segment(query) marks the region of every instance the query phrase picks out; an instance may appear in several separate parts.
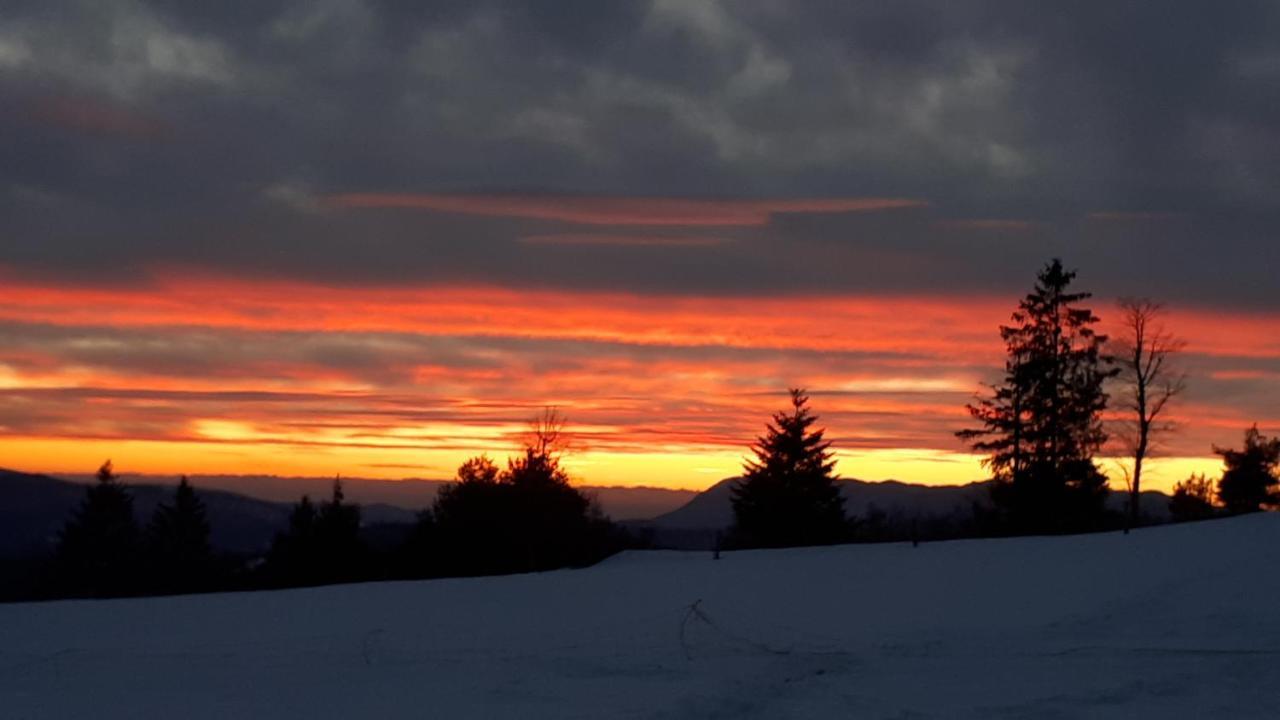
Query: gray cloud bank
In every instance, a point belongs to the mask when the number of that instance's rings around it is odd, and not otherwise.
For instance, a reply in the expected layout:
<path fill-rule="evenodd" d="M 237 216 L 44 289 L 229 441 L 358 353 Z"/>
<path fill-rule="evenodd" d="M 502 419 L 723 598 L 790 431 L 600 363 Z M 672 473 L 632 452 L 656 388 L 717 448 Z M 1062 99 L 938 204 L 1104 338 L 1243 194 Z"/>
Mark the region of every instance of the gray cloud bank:
<path fill-rule="evenodd" d="M 469 282 L 664 293 L 760 294 L 798 292 L 1020 292 L 1046 257 L 1061 254 L 1101 294 L 1139 293 L 1187 304 L 1280 310 L 1276 233 L 1280 225 L 1280 6 L 1270 2 L 878 3 L 685 0 L 534 2 L 52 2 L 8 0 L 0 8 L 0 261 L 12 273 L 88 282 L 129 281 L 165 264 L 355 284 Z M 813 198 L 907 198 L 928 205 L 879 211 L 774 213 L 764 225 L 620 233 L 596 226 L 598 237 L 643 236 L 646 242 L 520 242 L 521 238 L 581 236 L 582 227 L 555 217 L 515 217 L 425 209 L 332 207 L 324 198 L 349 193 L 463 193 L 474 196 L 730 198 L 774 201 Z"/>

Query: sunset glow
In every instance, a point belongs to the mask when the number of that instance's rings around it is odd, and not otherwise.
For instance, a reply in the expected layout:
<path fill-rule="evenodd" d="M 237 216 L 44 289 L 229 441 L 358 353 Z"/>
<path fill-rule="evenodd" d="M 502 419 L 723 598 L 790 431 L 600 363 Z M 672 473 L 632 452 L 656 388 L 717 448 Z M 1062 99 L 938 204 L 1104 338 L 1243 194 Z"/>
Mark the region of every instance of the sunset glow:
<path fill-rule="evenodd" d="M 846 4 L 783 11 L 771 4 L 647 1 L 553 11 L 520 4 L 382 7 L 363 2 L 272 7 L 236 14 L 130 2 L 67 13 L 22 7 L 0 31 L 0 465 L 31 471 L 88 472 L 109 456 L 126 472 L 449 477 L 468 455 L 512 453 L 529 417 L 557 406 L 575 429 L 574 471 L 583 483 L 702 487 L 733 473 L 790 386 L 807 387 L 848 477 L 959 484 L 987 477 L 955 433 L 969 422 L 964 405 L 1002 372 L 1000 330 L 1044 263 L 1060 257 L 1112 334 L 1122 296 L 1163 302 L 1168 328 L 1188 343 L 1179 359 L 1190 389 L 1168 411 L 1178 430 L 1161 438 L 1162 488 L 1193 467 L 1216 472 L 1215 446 L 1233 446 L 1250 425 L 1280 433 L 1280 314 L 1275 187 L 1274 59 L 1240 32 L 1223 32 L 1195 48 L 1159 43 L 1170 57 L 1115 72 L 1135 56 L 1102 53 L 1164 29 L 1130 8 L 1107 25 L 1079 7 L 1054 24 L 1033 13 Z M 1231 21 L 1268 36 L 1253 7 Z"/>
<path fill-rule="evenodd" d="M 576 476 L 589 483 L 701 488 L 738 471 L 747 448 L 790 385 L 807 386 L 839 452 L 840 472 L 849 477 L 955 484 L 984 478 L 984 469 L 952 435 L 968 421 L 963 406 L 999 369 L 1003 354 L 996 329 L 1010 314 L 1011 298 L 927 296 L 659 296 L 477 287 L 347 287 L 283 280 L 242 280 L 169 268 L 155 271 L 147 282 L 126 286 L 88 286 L 22 281 L 11 272 L 0 292 L 0 321 L 24 341 L 0 349 L 0 396 L 6 411 L 0 448 L 6 464 L 53 472 L 82 472 L 109 456 L 133 472 L 446 477 L 470 454 L 501 456 L 516 449 L 527 420 L 547 405 L 558 407 L 573 423 L 575 447 L 568 464 Z M 1169 321 L 1193 339 L 1187 356 L 1206 383 L 1254 382 L 1280 362 L 1275 317 L 1245 314 L 1228 317 L 1190 310 L 1174 312 Z M 1188 429 L 1174 437 L 1152 476 L 1157 487 L 1217 466 L 1209 446 L 1230 443 L 1245 424 L 1276 419 L 1201 395 L 1175 410 Z"/>

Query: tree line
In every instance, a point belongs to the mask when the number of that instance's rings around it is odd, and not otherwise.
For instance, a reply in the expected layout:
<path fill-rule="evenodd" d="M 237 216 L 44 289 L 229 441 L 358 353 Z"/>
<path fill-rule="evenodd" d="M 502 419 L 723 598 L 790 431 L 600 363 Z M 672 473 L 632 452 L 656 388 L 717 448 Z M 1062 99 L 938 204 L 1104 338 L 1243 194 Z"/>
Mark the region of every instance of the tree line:
<path fill-rule="evenodd" d="M 995 531 L 1011 533 L 1074 532 L 1101 529 L 1108 526 L 1104 503 L 1109 487 L 1096 459 L 1110 439 L 1133 460 L 1123 471 L 1128 485 L 1128 503 L 1123 526 L 1126 531 L 1140 522 L 1142 468 L 1163 435 L 1175 427 L 1165 420 L 1167 408 L 1186 389 L 1186 376 L 1174 369 L 1173 358 L 1186 344 L 1162 326 L 1162 306 L 1145 298 L 1120 301 L 1122 336 L 1111 353 L 1104 350 L 1110 339 L 1094 330 L 1099 317 L 1081 304 L 1092 296 L 1069 288 L 1076 275 L 1055 258 L 1040 271 L 1033 289 L 1012 314 L 1013 324 L 999 328 L 1007 349 L 1004 378 L 967 409 L 979 426 L 957 432 L 975 450 L 986 454 L 985 465 L 992 471 L 995 512 L 987 520 Z M 1235 514 L 1261 510 L 1277 504 L 1277 463 L 1280 459 L 1280 441 L 1263 437 L 1254 426 L 1245 433 L 1244 450 L 1213 447 L 1224 460 L 1224 471 L 1215 488 L 1202 476 L 1177 484 L 1169 509 L 1177 520 L 1208 516 L 1220 512 Z M 1111 389 L 1119 398 L 1116 418 L 1106 423 Z"/>
<path fill-rule="evenodd" d="M 336 479 L 331 496 L 317 503 L 304 496 L 292 509 L 288 523 L 261 561 L 246 567 L 216 556 L 209 543 L 210 526 L 204 506 L 186 477 L 143 528 L 135 522 L 130 494 L 107 461 L 61 534 L 48 587 L 59 596 L 104 596 L 311 585 L 341 582 L 526 572 L 588 565 L 620 549 L 642 544 L 610 521 L 570 480 L 562 465 L 566 437 L 563 417 L 551 410 L 535 421 L 521 451 L 502 466 L 484 455 L 466 460 L 404 538 L 373 544 L 362 530 L 360 505 L 347 502 L 341 481 Z M 1187 387 L 1173 360 L 1184 344 L 1162 326 L 1162 306 L 1147 300 L 1121 301 L 1124 336 L 1113 343 L 1094 329 L 1100 318 L 1083 304 L 1091 294 L 1070 289 L 1076 275 L 1054 259 L 1039 272 L 1033 289 L 1017 305 L 1010 324 L 999 328 L 1007 353 L 1002 379 L 965 407 L 976 425 L 955 434 L 982 455 L 991 475 L 990 504 L 974 506 L 968 536 L 1076 532 L 1135 526 L 1143 521 L 1140 506 L 1143 467 L 1172 425 L 1165 420 L 1167 408 Z M 803 389 L 792 389 L 789 408 L 775 413 L 756 443 L 731 494 L 734 522 L 722 544 L 725 548 L 776 547 L 901 538 L 885 531 L 874 516 L 853 519 L 846 514 L 832 449 Z M 1242 450 L 1214 447 L 1225 463 L 1219 480 L 1196 475 L 1176 484 L 1168 509 L 1178 521 L 1249 512 L 1279 505 L 1280 439 L 1263 437 L 1255 426 L 1246 431 Z M 1129 454 L 1127 509 L 1122 514 L 1107 510 L 1108 479 L 1097 462 L 1101 451 L 1113 440 Z M 1105 417 L 1114 393 L 1116 417 Z"/>
<path fill-rule="evenodd" d="M 442 488 L 431 507 L 421 510 L 412 526 L 388 543 L 366 536 L 359 505 L 348 501 L 340 478 L 335 480 L 330 498 L 317 502 L 304 495 L 291 509 L 288 524 L 275 538 L 265 555 L 247 562 L 215 553 L 210 542 L 211 527 L 204 504 L 187 477 L 180 480 L 171 501 L 160 504 L 145 528 L 136 521 L 131 493 L 107 461 L 61 532 L 41 595 L 48 597 L 106 597 L 294 587 L 361 581 L 497 574 L 586 566 L 637 542 L 604 515 L 591 498 L 573 486 L 561 463 L 565 437 L 563 419 L 553 411 L 538 419 L 520 454 L 508 460 L 503 468 L 486 456 L 473 457 L 459 467 L 455 480 Z"/>
<path fill-rule="evenodd" d="M 1082 303 L 1092 295 L 1070 289 L 1076 275 L 1055 258 L 1038 273 L 1034 287 L 1017 306 L 1010 324 L 999 328 L 1007 352 L 1003 378 L 966 407 L 976 426 L 955 434 L 984 457 L 983 464 L 992 474 L 989 506 L 975 506 L 971 535 L 1001 535 L 1080 532 L 1120 527 L 1127 531 L 1141 522 L 1141 483 L 1144 464 L 1173 425 L 1165 420 L 1170 403 L 1186 389 L 1186 381 L 1172 361 L 1185 344 L 1162 326 L 1162 305 L 1143 298 L 1120 301 L 1123 335 L 1107 353 L 1108 337 L 1095 331 L 1100 318 Z M 830 442 L 825 440 L 803 390 L 793 389 L 790 410 L 777 413 L 756 444 L 732 495 L 735 521 L 725 545 L 740 547 L 771 547 L 845 542 L 868 537 L 857 528 L 871 518 L 849 518 L 844 512 Z M 1176 484 L 1169 509 L 1176 521 L 1250 512 L 1280 505 L 1280 439 L 1263 437 L 1255 426 L 1245 432 L 1243 450 L 1214 447 L 1225 467 L 1216 483 L 1200 475 Z M 1120 515 L 1107 510 L 1108 480 L 1097 459 L 1110 440 L 1127 452 L 1133 463 L 1123 469 L 1128 487 L 1127 508 Z M 1116 418 L 1106 418 L 1112 392 L 1118 397 Z"/>

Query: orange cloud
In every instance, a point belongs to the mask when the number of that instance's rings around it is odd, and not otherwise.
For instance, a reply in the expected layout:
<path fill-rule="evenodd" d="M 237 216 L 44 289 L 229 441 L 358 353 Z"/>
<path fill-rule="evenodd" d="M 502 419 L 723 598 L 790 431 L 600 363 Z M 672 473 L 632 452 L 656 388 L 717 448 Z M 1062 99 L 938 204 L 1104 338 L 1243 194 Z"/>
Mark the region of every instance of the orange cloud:
<path fill-rule="evenodd" d="M 71 470 L 55 461 L 118 445 L 150 450 L 165 443 L 199 455 L 186 467 L 171 450 L 136 456 L 138 464 L 169 462 L 164 471 L 315 472 L 317 467 L 385 478 L 418 461 L 437 478 L 470 453 L 505 453 L 514 447 L 524 420 L 548 404 L 561 406 L 577 425 L 585 458 L 579 470 L 594 483 L 624 482 L 652 471 L 647 483 L 689 485 L 710 482 L 697 468 L 732 468 L 790 384 L 808 385 L 831 436 L 843 450 L 842 473 L 877 479 L 883 471 L 908 479 L 973 480 L 973 462 L 951 433 L 969 422 L 962 406 L 981 381 L 997 377 L 1003 354 L 996 327 L 1007 320 L 1017 298 L 826 296 L 790 297 L 700 297 L 466 287 L 338 287 L 192 274 L 170 268 L 147 284 L 102 288 L 16 280 L 0 283 L 0 322 L 10 323 L 8 344 L 0 347 L 0 425 L 6 462 L 38 470 Z M 1170 313 L 1169 327 L 1194 342 L 1188 349 L 1206 368 L 1203 382 L 1271 371 L 1280 354 L 1276 317 L 1264 314 L 1218 314 L 1188 309 Z M 1247 423 L 1280 421 L 1239 400 L 1188 396 L 1170 416 L 1192 430 L 1170 440 L 1185 458 L 1232 441 Z M 204 354 L 197 368 L 184 363 L 192 346 Z M 1114 314 L 1100 301 L 1093 305 L 1105 319 Z"/>
<path fill-rule="evenodd" d="M 1210 377 L 1216 380 L 1231 381 L 1278 380 L 1280 380 L 1280 371 L 1248 370 L 1217 370 L 1209 373 Z"/>
<path fill-rule="evenodd" d="M 766 226 L 773 214 L 792 213 L 838 213 L 861 212 L 925 206 L 924 201 L 900 198 L 752 199 L 704 199 L 586 196 L 376 193 L 345 193 L 325 196 L 325 206 L 341 209 L 412 209 L 451 213 L 547 220 L 590 225 L 639 226 Z"/>
<path fill-rule="evenodd" d="M 967 351 L 990 357 L 994 324 L 1006 319 L 1011 305 L 1007 299 L 976 298 L 958 302 L 949 298 L 903 297 L 889 301 L 875 296 L 751 297 L 636 296 L 627 294 L 470 287 L 396 288 L 376 287 L 331 287 L 284 281 L 252 281 L 204 276 L 180 276 L 168 273 L 146 288 L 88 288 L 9 281 L 0 286 L 0 319 L 68 326 L 162 327 L 185 326 L 255 330 L 371 331 L 585 340 L 658 345 L 790 348 L 948 354 Z"/>

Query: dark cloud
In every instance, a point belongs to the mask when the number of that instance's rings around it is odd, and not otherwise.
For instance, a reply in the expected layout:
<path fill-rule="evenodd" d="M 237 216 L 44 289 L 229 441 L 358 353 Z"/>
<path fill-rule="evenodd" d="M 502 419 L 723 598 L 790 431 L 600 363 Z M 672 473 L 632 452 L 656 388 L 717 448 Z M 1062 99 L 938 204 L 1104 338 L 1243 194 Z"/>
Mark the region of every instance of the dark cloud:
<path fill-rule="evenodd" d="M 140 278 L 154 264 L 186 264 L 223 272 L 294 276 L 328 282 L 417 284 L 471 282 L 681 293 L 840 292 L 1018 292 L 1045 258 L 1062 254 L 1100 294 L 1147 293 L 1184 303 L 1280 309 L 1275 236 L 1280 216 L 1280 11 L 1270 2 L 1079 2 L 1054 7 L 1010 1 L 955 4 L 668 0 L 617 3 L 369 2 L 192 3 L 111 1 L 58 3 L 10 2 L 0 14 L 0 263 L 15 272 L 103 280 Z M 334 210 L 321 199 L 340 193 L 475 194 L 513 191 L 578 196 L 768 199 L 895 197 L 927 201 L 927 210 L 770 217 L 768 225 L 714 232 L 715 243 L 519 243 L 521 237 L 565 237 L 580 229 L 551 217 L 487 217 L 431 212 Z"/>

